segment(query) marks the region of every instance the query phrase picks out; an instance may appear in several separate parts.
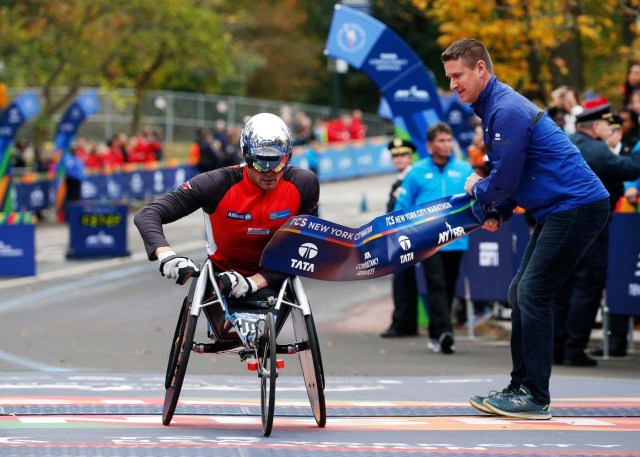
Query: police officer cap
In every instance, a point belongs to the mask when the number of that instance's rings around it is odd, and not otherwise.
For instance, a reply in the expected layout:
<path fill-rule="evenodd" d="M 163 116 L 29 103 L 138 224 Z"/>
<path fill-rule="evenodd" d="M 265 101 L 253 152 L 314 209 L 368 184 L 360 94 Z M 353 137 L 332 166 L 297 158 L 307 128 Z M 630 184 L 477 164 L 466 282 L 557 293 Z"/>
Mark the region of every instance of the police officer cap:
<path fill-rule="evenodd" d="M 623 120 L 618 114 L 613 114 L 608 120 L 612 128 L 617 129 L 621 128 Z"/>
<path fill-rule="evenodd" d="M 585 110 L 581 113 L 576 116 L 576 122 L 579 123 L 587 122 L 591 122 L 599 120 L 608 120 L 612 117 L 611 106 L 608 102 L 605 104 L 599 105 Z"/>
<path fill-rule="evenodd" d="M 392 155 L 405 154 L 411 154 L 416 152 L 416 146 L 410 141 L 395 137 L 390 143 L 386 146 Z"/>

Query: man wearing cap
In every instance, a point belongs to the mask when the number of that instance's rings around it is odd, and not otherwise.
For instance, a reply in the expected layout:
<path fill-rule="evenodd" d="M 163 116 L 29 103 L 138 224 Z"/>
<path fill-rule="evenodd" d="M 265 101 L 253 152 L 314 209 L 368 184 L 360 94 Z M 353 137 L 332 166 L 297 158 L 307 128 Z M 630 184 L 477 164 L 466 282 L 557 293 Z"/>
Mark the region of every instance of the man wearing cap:
<path fill-rule="evenodd" d="M 453 134 L 450 126 L 443 122 L 436 122 L 427 128 L 427 147 L 429 155 L 415 164 L 402 183 L 395 206 L 395 210 L 404 209 L 416 205 L 429 202 L 439 198 L 463 192 L 466 178 L 473 172 L 468 162 L 456 158 L 453 154 Z M 427 289 L 429 313 L 429 337 L 428 348 L 435 353 L 451 354 L 455 352 L 454 338 L 451 317 L 451 307 L 463 251 L 468 250 L 468 237 L 461 237 L 447 245 L 430 257 L 421 262 Z"/>
<path fill-rule="evenodd" d="M 584 353 L 586 349 L 605 286 L 608 262 L 609 221 L 586 253 L 555 299 L 554 314 L 554 363 L 576 366 L 594 366 L 598 363 Z M 611 121 L 613 117 L 609 103 L 587 109 L 576 117 L 577 132 L 569 138 L 577 146 L 590 167 L 600 179 L 610 194 L 611 212 L 624 192 L 623 187 L 624 181 L 634 179 L 640 176 L 640 155 L 622 156 L 612 153 L 605 141 L 612 133 Z"/>
<path fill-rule="evenodd" d="M 394 310 L 392 316 L 392 321 L 388 329 L 379 336 L 383 338 L 395 338 L 409 336 L 417 336 L 417 289 L 414 266 L 394 273 L 392 280 L 392 289 L 394 305 Z M 392 161 L 398 172 L 397 178 L 392 185 L 387 204 L 387 213 L 393 212 L 400 188 L 405 177 L 412 167 L 413 155 L 416 151 L 416 146 L 410 141 L 395 137 L 387 146 L 391 155 Z"/>
<path fill-rule="evenodd" d="M 604 139 L 608 146 L 611 151 L 616 155 L 622 155 L 626 156 L 630 154 L 631 150 L 631 147 L 622 143 L 622 138 L 623 134 L 621 129 L 622 119 L 618 114 L 613 114 L 609 120 L 611 131 L 610 135 Z"/>

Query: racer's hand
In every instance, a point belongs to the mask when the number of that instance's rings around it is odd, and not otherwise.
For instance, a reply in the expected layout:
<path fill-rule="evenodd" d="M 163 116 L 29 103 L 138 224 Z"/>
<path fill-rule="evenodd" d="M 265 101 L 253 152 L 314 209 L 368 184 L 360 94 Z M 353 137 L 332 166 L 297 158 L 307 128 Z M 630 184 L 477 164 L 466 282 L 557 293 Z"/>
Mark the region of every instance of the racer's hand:
<path fill-rule="evenodd" d="M 243 276 L 243 275 L 231 269 L 217 275 L 217 278 L 222 285 L 222 291 L 225 295 L 237 298 L 241 298 L 247 295 L 253 294 L 258 288 L 256 283 L 251 278 Z"/>
<path fill-rule="evenodd" d="M 193 276 L 198 274 L 199 270 L 193 262 L 189 258 L 185 257 L 177 256 L 175 252 L 171 251 L 165 251 L 158 254 L 158 259 L 160 263 L 160 267 L 159 269 L 162 275 L 169 279 L 175 279 L 177 284 L 183 285 Z"/>

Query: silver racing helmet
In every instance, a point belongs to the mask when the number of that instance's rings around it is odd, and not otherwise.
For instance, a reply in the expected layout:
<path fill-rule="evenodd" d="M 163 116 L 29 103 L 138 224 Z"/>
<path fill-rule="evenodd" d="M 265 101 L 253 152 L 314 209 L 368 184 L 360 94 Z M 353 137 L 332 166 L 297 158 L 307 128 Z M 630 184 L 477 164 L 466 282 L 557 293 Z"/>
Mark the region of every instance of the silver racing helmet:
<path fill-rule="evenodd" d="M 240 143 L 245 161 L 248 166 L 260 172 L 272 171 L 279 174 L 288 164 L 292 154 L 292 140 L 290 130 L 281 118 L 269 113 L 261 113 L 255 115 L 248 120 L 242 129 Z"/>

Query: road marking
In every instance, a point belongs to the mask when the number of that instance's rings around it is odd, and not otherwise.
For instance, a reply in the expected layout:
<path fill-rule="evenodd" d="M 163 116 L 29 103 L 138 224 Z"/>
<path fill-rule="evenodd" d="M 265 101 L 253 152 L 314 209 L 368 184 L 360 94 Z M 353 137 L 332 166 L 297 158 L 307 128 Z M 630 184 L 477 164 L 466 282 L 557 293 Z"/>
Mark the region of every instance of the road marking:
<path fill-rule="evenodd" d="M 25 358 L 12 354 L 0 350 L 0 360 L 14 364 L 20 366 L 33 369 L 44 372 L 66 372 L 73 371 L 69 369 L 53 366 L 38 362 Z"/>

